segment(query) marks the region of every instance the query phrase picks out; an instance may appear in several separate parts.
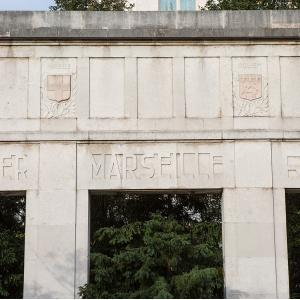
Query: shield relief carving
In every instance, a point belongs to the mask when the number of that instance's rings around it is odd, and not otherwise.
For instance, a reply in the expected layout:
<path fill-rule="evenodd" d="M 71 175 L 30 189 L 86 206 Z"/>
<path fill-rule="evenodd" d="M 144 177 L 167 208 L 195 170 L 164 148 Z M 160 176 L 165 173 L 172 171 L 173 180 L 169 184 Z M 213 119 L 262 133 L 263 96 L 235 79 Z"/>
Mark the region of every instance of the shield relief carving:
<path fill-rule="evenodd" d="M 48 99 L 53 101 L 60 102 L 69 100 L 71 97 L 71 75 L 48 75 L 47 78 L 47 91 Z"/>
<path fill-rule="evenodd" d="M 239 90 L 240 98 L 245 100 L 252 101 L 262 98 L 262 75 L 258 74 L 240 74 L 239 77 Z"/>

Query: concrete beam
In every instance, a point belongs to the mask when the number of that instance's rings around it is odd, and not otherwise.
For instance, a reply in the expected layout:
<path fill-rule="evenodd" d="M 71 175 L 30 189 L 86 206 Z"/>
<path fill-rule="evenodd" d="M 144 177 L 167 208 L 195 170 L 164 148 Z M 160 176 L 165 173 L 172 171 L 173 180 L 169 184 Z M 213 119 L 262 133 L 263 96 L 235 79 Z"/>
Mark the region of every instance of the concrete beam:
<path fill-rule="evenodd" d="M 216 11 L 180 12 L 81 12 L 0 12 L 0 41 L 15 40 L 113 40 L 225 40 L 247 39 L 245 40 L 260 39 L 300 39 L 300 10 L 282 10 L 280 11 Z"/>

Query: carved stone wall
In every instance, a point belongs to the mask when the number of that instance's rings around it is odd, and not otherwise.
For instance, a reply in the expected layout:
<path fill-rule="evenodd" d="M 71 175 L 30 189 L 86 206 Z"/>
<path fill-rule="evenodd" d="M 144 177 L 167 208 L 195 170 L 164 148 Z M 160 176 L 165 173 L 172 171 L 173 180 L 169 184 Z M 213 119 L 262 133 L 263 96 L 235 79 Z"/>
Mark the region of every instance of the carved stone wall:
<path fill-rule="evenodd" d="M 68 298 L 78 297 L 78 287 L 86 283 L 88 278 L 89 242 L 89 194 L 91 190 L 182 190 L 223 190 L 223 242 L 226 294 L 228 298 L 266 298 L 289 297 L 285 217 L 285 189 L 300 189 L 299 103 L 300 47 L 299 42 L 233 42 L 229 41 L 217 42 L 118 42 L 15 42 L 11 44 L 3 42 L 0 48 L 0 73 L 3 79 L 0 84 L 0 191 L 26 191 L 27 202 L 25 268 L 25 297 Z"/>
<path fill-rule="evenodd" d="M 42 70 L 41 75 L 41 118 L 76 118 L 76 107 L 77 85 L 77 78 L 76 59 L 68 58 L 41 58 L 41 65 Z"/>
<path fill-rule="evenodd" d="M 234 116 L 241 117 L 258 117 L 269 116 L 270 112 L 268 85 L 267 62 L 266 58 L 261 58 L 233 58 L 233 86 Z"/>
<path fill-rule="evenodd" d="M 78 174 L 80 183 L 86 189 L 87 185 L 91 189 L 98 189 L 101 185 L 101 189 L 138 189 L 142 188 L 149 189 L 165 189 L 166 187 L 174 189 L 184 188 L 188 186 L 191 188 L 222 188 L 224 185 L 234 187 L 233 173 L 234 149 L 233 144 L 229 142 L 221 144 L 208 144 L 180 143 L 176 144 L 162 143 L 152 143 L 146 144 L 140 143 L 118 144 L 103 144 L 85 145 L 83 144 L 78 146 L 78 167 L 84 171 Z"/>
<path fill-rule="evenodd" d="M 48 54 L 49 48 L 39 45 L 19 45 L 14 48 L 14 55 L 9 56 L 9 45 L 2 45 L 0 52 L 0 73 L 7 79 L 0 83 L 0 134 L 10 133 L 3 140 L 23 139 L 28 140 L 28 133 L 35 133 L 31 138 L 38 140 L 41 132 L 46 137 L 49 132 L 63 132 L 68 140 L 88 135 L 91 140 L 100 136 L 104 138 L 105 132 L 112 130 L 119 133 L 127 131 L 126 139 L 136 139 L 135 132 L 140 133 L 139 139 L 144 139 L 146 135 L 155 132 L 164 139 L 167 131 L 175 140 L 178 133 L 186 133 L 186 137 L 205 136 L 208 131 L 215 137 L 227 136 L 239 138 L 242 130 L 243 137 L 252 138 L 260 129 L 263 136 L 268 139 L 272 130 L 272 137 L 281 138 L 288 136 L 297 138 L 298 120 L 300 109 L 297 99 L 298 87 L 296 79 L 299 74 L 299 57 L 293 55 L 300 46 L 287 43 L 267 45 L 257 44 L 242 44 L 237 46 L 229 42 L 225 44 L 204 43 L 188 43 L 184 45 L 174 42 L 157 46 L 151 43 L 135 46 L 125 43 L 106 45 L 102 43 L 84 46 L 80 45 L 51 45 L 52 56 Z"/>

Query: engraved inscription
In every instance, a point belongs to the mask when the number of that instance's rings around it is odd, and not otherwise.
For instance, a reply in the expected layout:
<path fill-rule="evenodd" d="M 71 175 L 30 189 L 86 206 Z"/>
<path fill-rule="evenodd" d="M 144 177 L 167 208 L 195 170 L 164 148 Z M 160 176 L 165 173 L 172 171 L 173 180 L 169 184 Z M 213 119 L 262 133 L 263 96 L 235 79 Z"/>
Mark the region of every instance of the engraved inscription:
<path fill-rule="evenodd" d="M 222 174 L 223 172 L 223 157 L 221 156 L 214 156 L 213 159 L 213 170 L 214 174 Z"/>
<path fill-rule="evenodd" d="M 263 58 L 238 58 L 234 60 L 233 92 L 234 104 L 234 115 L 238 117 L 265 116 L 269 116 L 269 112 L 270 108 L 269 105 L 268 88 L 267 69 L 266 60 Z M 257 62 L 250 62 L 253 60 L 257 60 Z"/>
<path fill-rule="evenodd" d="M 69 100 L 71 96 L 71 76 L 69 75 L 48 75 L 47 82 L 48 99 L 51 100 L 59 102 Z"/>
<path fill-rule="evenodd" d="M 287 162 L 288 176 L 290 178 L 295 178 L 300 177 L 300 156 L 290 156 L 287 158 Z"/>
<path fill-rule="evenodd" d="M 162 154 L 158 153 L 144 154 L 126 154 L 120 153 L 116 154 L 112 153 L 94 153 L 92 156 L 92 179 L 109 180 L 117 179 L 119 180 L 142 179 L 167 178 L 182 178 L 184 177 L 194 179 L 196 178 L 211 179 L 216 176 L 223 174 L 223 156 L 214 156 L 210 153 L 174 153 Z"/>
<path fill-rule="evenodd" d="M 26 158 L 26 156 L 11 155 L 9 156 L 0 158 L 0 177 L 12 180 L 21 180 L 27 178 L 28 174 L 28 170 L 27 169 L 24 165 L 24 161 Z"/>

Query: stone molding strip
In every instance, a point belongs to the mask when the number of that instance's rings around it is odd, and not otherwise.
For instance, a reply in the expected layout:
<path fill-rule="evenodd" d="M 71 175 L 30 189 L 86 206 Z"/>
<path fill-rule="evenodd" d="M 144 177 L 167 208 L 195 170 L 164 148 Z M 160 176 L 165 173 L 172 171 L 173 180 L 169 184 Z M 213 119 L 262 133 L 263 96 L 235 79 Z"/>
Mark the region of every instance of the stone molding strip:
<path fill-rule="evenodd" d="M 0 41 L 29 40 L 102 40 L 106 41 L 121 40 L 135 40 L 139 41 L 148 40 L 166 41 L 171 40 L 280 40 L 298 40 L 300 36 L 300 9 L 273 11 L 209 11 L 187 12 L 83 12 L 79 11 L 67 12 L 12 12 L 4 11 L 0 12 Z"/>

